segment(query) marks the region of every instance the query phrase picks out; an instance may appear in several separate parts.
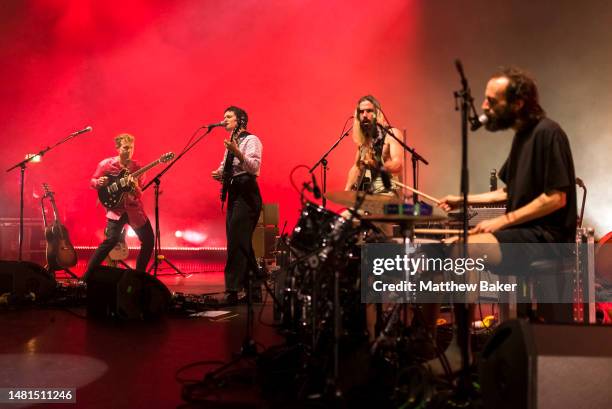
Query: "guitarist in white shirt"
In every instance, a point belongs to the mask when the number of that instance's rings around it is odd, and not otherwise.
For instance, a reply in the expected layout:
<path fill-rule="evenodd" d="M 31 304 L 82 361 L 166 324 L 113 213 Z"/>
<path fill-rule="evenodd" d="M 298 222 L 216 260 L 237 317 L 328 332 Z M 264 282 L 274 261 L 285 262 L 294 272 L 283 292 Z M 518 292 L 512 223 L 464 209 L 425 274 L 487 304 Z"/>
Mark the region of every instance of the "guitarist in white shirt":
<path fill-rule="evenodd" d="M 260 170 L 262 154 L 262 144 L 259 138 L 247 130 L 248 118 L 247 112 L 237 106 L 229 106 L 224 113 L 225 130 L 229 132 L 229 138 L 224 141 L 226 152 L 223 160 L 218 168 L 212 172 L 212 177 L 222 183 L 221 200 L 223 205 L 227 199 L 226 225 L 227 247 L 227 259 L 224 271 L 225 275 L 226 299 L 226 304 L 234 304 L 238 302 L 238 292 L 247 287 L 249 271 L 256 272 L 257 268 L 257 263 L 252 245 L 252 238 L 262 207 L 262 199 L 257 181 Z"/>
<path fill-rule="evenodd" d="M 133 228 L 141 243 L 141 248 L 137 259 L 136 270 L 145 271 L 152 254 L 154 243 L 154 234 L 149 220 L 144 210 L 141 198 L 142 193 L 141 188 L 144 181 L 144 174 L 135 179 L 129 176 L 128 181 L 133 187 L 132 191 L 124 195 L 122 199 L 117 206 L 107 209 L 106 216 L 107 220 L 106 233 L 106 239 L 97 247 L 90 259 L 84 277 L 85 281 L 93 269 L 99 266 L 119 241 L 123 227 L 128 224 Z M 142 166 L 132 159 L 135 139 L 132 135 L 124 133 L 117 136 L 114 139 L 118 155 L 102 160 L 99 164 L 91 179 L 90 184 L 92 188 L 99 189 L 109 184 L 109 175 L 115 175 L 125 168 L 131 173 L 136 172 Z"/>

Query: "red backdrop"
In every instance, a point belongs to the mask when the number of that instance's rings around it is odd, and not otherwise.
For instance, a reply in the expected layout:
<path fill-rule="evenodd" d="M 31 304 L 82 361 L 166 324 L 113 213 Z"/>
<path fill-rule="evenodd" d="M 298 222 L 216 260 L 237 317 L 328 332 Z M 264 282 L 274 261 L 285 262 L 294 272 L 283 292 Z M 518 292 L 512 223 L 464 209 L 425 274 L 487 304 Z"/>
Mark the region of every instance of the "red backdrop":
<path fill-rule="evenodd" d="M 61 214 L 76 244 L 96 245 L 101 239 L 104 222 L 103 212 L 87 183 L 99 160 L 115 154 L 112 138 L 118 133 L 129 132 L 136 136 L 135 158 L 146 164 L 166 151 L 179 152 L 199 125 L 221 121 L 224 108 L 233 104 L 244 107 L 250 115 L 249 130 L 261 137 L 264 147 L 260 184 L 265 202 L 280 203 L 281 220 L 294 224 L 300 208 L 299 197 L 289 184 L 289 171 L 298 164 L 312 165 L 339 136 L 343 123 L 352 113 L 357 98 L 371 92 L 381 100 L 386 113 L 399 128 L 408 121 L 401 113 L 415 111 L 415 105 L 408 95 L 418 88 L 413 61 L 418 52 L 416 37 L 419 12 L 416 2 L 390 1 L 375 11 L 352 2 L 302 1 L 202 1 L 198 0 L 150 1 L 39 0 L 30 2 L 6 1 L 2 4 L 0 71 L 3 81 L 1 100 L 3 153 L 1 163 L 4 170 L 27 154 L 52 144 L 67 134 L 91 124 L 94 132 L 80 136 L 48 153 L 40 164 L 31 165 L 26 172 L 26 213 L 39 216 L 35 195 L 40 192 L 40 182 L 46 181 L 54 187 Z M 191 228 L 204 232 L 208 238 L 207 245 L 224 244 L 225 237 L 218 196 L 219 186 L 209 176 L 223 155 L 224 130 L 217 128 L 166 175 L 162 184 L 161 209 L 162 244 L 174 244 L 173 231 Z M 354 143 L 348 138 L 329 158 L 329 189 L 341 189 L 354 154 Z M 0 176 L 2 215 L 18 215 L 18 171 Z M 146 193 L 145 206 L 153 217 L 153 190 Z M 305 171 L 296 172 L 298 182 L 305 180 Z"/>

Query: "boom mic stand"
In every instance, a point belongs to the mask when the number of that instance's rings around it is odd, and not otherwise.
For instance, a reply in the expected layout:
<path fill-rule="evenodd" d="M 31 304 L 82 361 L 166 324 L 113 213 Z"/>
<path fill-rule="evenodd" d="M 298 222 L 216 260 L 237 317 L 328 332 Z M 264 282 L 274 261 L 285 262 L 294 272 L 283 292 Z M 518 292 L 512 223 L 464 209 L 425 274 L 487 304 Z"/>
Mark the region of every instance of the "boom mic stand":
<path fill-rule="evenodd" d="M 419 161 L 426 165 L 429 165 L 429 163 L 424 157 L 417 153 L 415 149 L 410 147 L 401 140 L 395 136 L 391 130 L 381 125 L 377 125 L 382 128 L 385 133 L 390 136 L 394 139 L 401 145 L 403 149 L 411 154 L 411 158 L 413 175 L 413 187 L 418 190 L 418 163 Z M 416 206 L 418 202 L 418 195 L 415 193 L 413 193 L 413 204 Z"/>
<path fill-rule="evenodd" d="M 151 184 L 155 184 L 154 188 L 155 198 L 155 235 L 154 256 L 154 260 L 148 271 L 149 273 L 153 271 L 156 278 L 158 275 L 158 268 L 160 263 L 164 262 L 170 266 L 176 273 L 171 275 L 180 275 L 185 278 L 189 276 L 183 272 L 165 256 L 161 254 L 161 238 L 159 216 L 159 187 L 161 183 L 161 179 L 164 174 L 169 171 L 172 166 L 207 135 L 208 135 L 215 126 L 204 126 L 208 129 L 204 134 L 200 135 L 196 140 L 188 144 L 184 150 L 178 155 L 150 181 L 141 190 L 145 191 Z M 203 128 L 205 127 L 200 127 L 196 132 Z"/>
<path fill-rule="evenodd" d="M 349 129 L 343 132 L 340 137 L 325 153 L 309 170 L 309 173 L 312 174 L 319 165 L 323 165 L 323 173 L 322 184 L 323 182 L 322 191 L 322 206 L 326 207 L 327 200 L 325 195 L 326 191 L 327 183 L 327 173 L 328 169 L 327 164 L 328 164 L 327 157 L 351 131 L 351 127 Z M 346 120 L 344 130 L 348 121 L 354 117 L 352 116 Z"/>
<path fill-rule="evenodd" d="M 18 261 L 22 261 L 23 232 L 24 200 L 24 184 L 25 172 L 28 163 L 32 161 L 36 158 L 40 158 L 49 151 L 82 133 L 89 132 L 93 129 L 91 127 L 87 127 L 82 130 L 73 133 L 51 146 L 46 147 L 37 153 L 29 156 L 25 159 L 6 170 L 7 173 L 17 168 L 20 168 L 20 205 L 19 228 L 19 242 Z"/>

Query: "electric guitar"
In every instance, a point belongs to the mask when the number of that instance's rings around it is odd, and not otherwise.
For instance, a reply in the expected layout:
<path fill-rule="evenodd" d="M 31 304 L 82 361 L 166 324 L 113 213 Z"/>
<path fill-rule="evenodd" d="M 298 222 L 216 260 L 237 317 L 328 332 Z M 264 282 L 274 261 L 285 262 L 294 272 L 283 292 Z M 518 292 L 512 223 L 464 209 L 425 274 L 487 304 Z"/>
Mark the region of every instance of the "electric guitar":
<path fill-rule="evenodd" d="M 145 172 L 158 164 L 168 162 L 174 158 L 174 153 L 169 152 L 160 156 L 160 158 L 139 169 L 132 174 L 131 175 L 127 169 L 122 169 L 119 174 L 114 175 L 110 174 L 105 175 L 109 179 L 107 185 L 99 188 L 98 191 L 98 197 L 100 202 L 107 208 L 114 208 L 118 206 L 123 199 L 125 193 L 133 192 L 134 188 L 127 180 L 130 175 L 135 179 Z"/>
<path fill-rule="evenodd" d="M 384 145 L 385 137 L 383 134 L 381 138 L 380 134 L 372 143 L 371 147 L 360 147 L 360 151 L 362 149 L 366 150 L 364 154 L 360 154 L 360 162 L 368 156 L 375 160 L 377 164 L 382 164 L 382 152 Z M 360 172 L 356 181 L 351 188 L 351 190 L 356 191 L 362 190 L 365 191 L 369 191 L 369 187 L 373 180 L 366 181 L 365 175 L 367 170 L 369 169 L 367 165 L 361 163 L 359 164 Z"/>
<path fill-rule="evenodd" d="M 221 180 L 222 183 L 220 195 L 221 202 L 224 203 L 227 197 L 227 194 L 231 179 L 231 172 L 233 165 L 234 154 L 227 150 L 226 155 L 224 166 L 222 171 Z M 237 143 L 240 136 L 244 133 L 249 134 L 245 131 L 239 133 L 233 132 L 231 136 L 231 142 Z"/>
<path fill-rule="evenodd" d="M 54 194 L 46 183 L 43 183 L 44 195 L 41 199 L 41 203 L 44 223 L 45 227 L 46 249 L 46 257 L 49 270 L 54 271 L 64 269 L 77 265 L 77 255 L 75 250 L 69 239 L 68 232 L 64 225 L 60 222 L 57 207 L 55 201 Z M 52 224 L 48 224 L 43 201 L 45 198 L 49 198 L 53 210 L 54 220 Z"/>

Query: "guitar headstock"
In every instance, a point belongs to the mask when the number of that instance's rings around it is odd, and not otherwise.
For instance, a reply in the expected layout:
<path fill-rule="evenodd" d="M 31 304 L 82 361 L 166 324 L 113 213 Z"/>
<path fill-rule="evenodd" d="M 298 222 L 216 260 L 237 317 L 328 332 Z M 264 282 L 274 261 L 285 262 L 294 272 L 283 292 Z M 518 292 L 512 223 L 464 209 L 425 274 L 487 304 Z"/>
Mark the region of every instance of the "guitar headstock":
<path fill-rule="evenodd" d="M 172 152 L 168 152 L 160 156 L 159 162 L 163 163 L 167 162 L 171 160 L 175 157 L 175 154 Z"/>
<path fill-rule="evenodd" d="M 49 184 L 45 183 L 42 183 L 44 193 L 44 197 L 51 196 L 55 193 L 53 191 L 50 187 Z"/>

